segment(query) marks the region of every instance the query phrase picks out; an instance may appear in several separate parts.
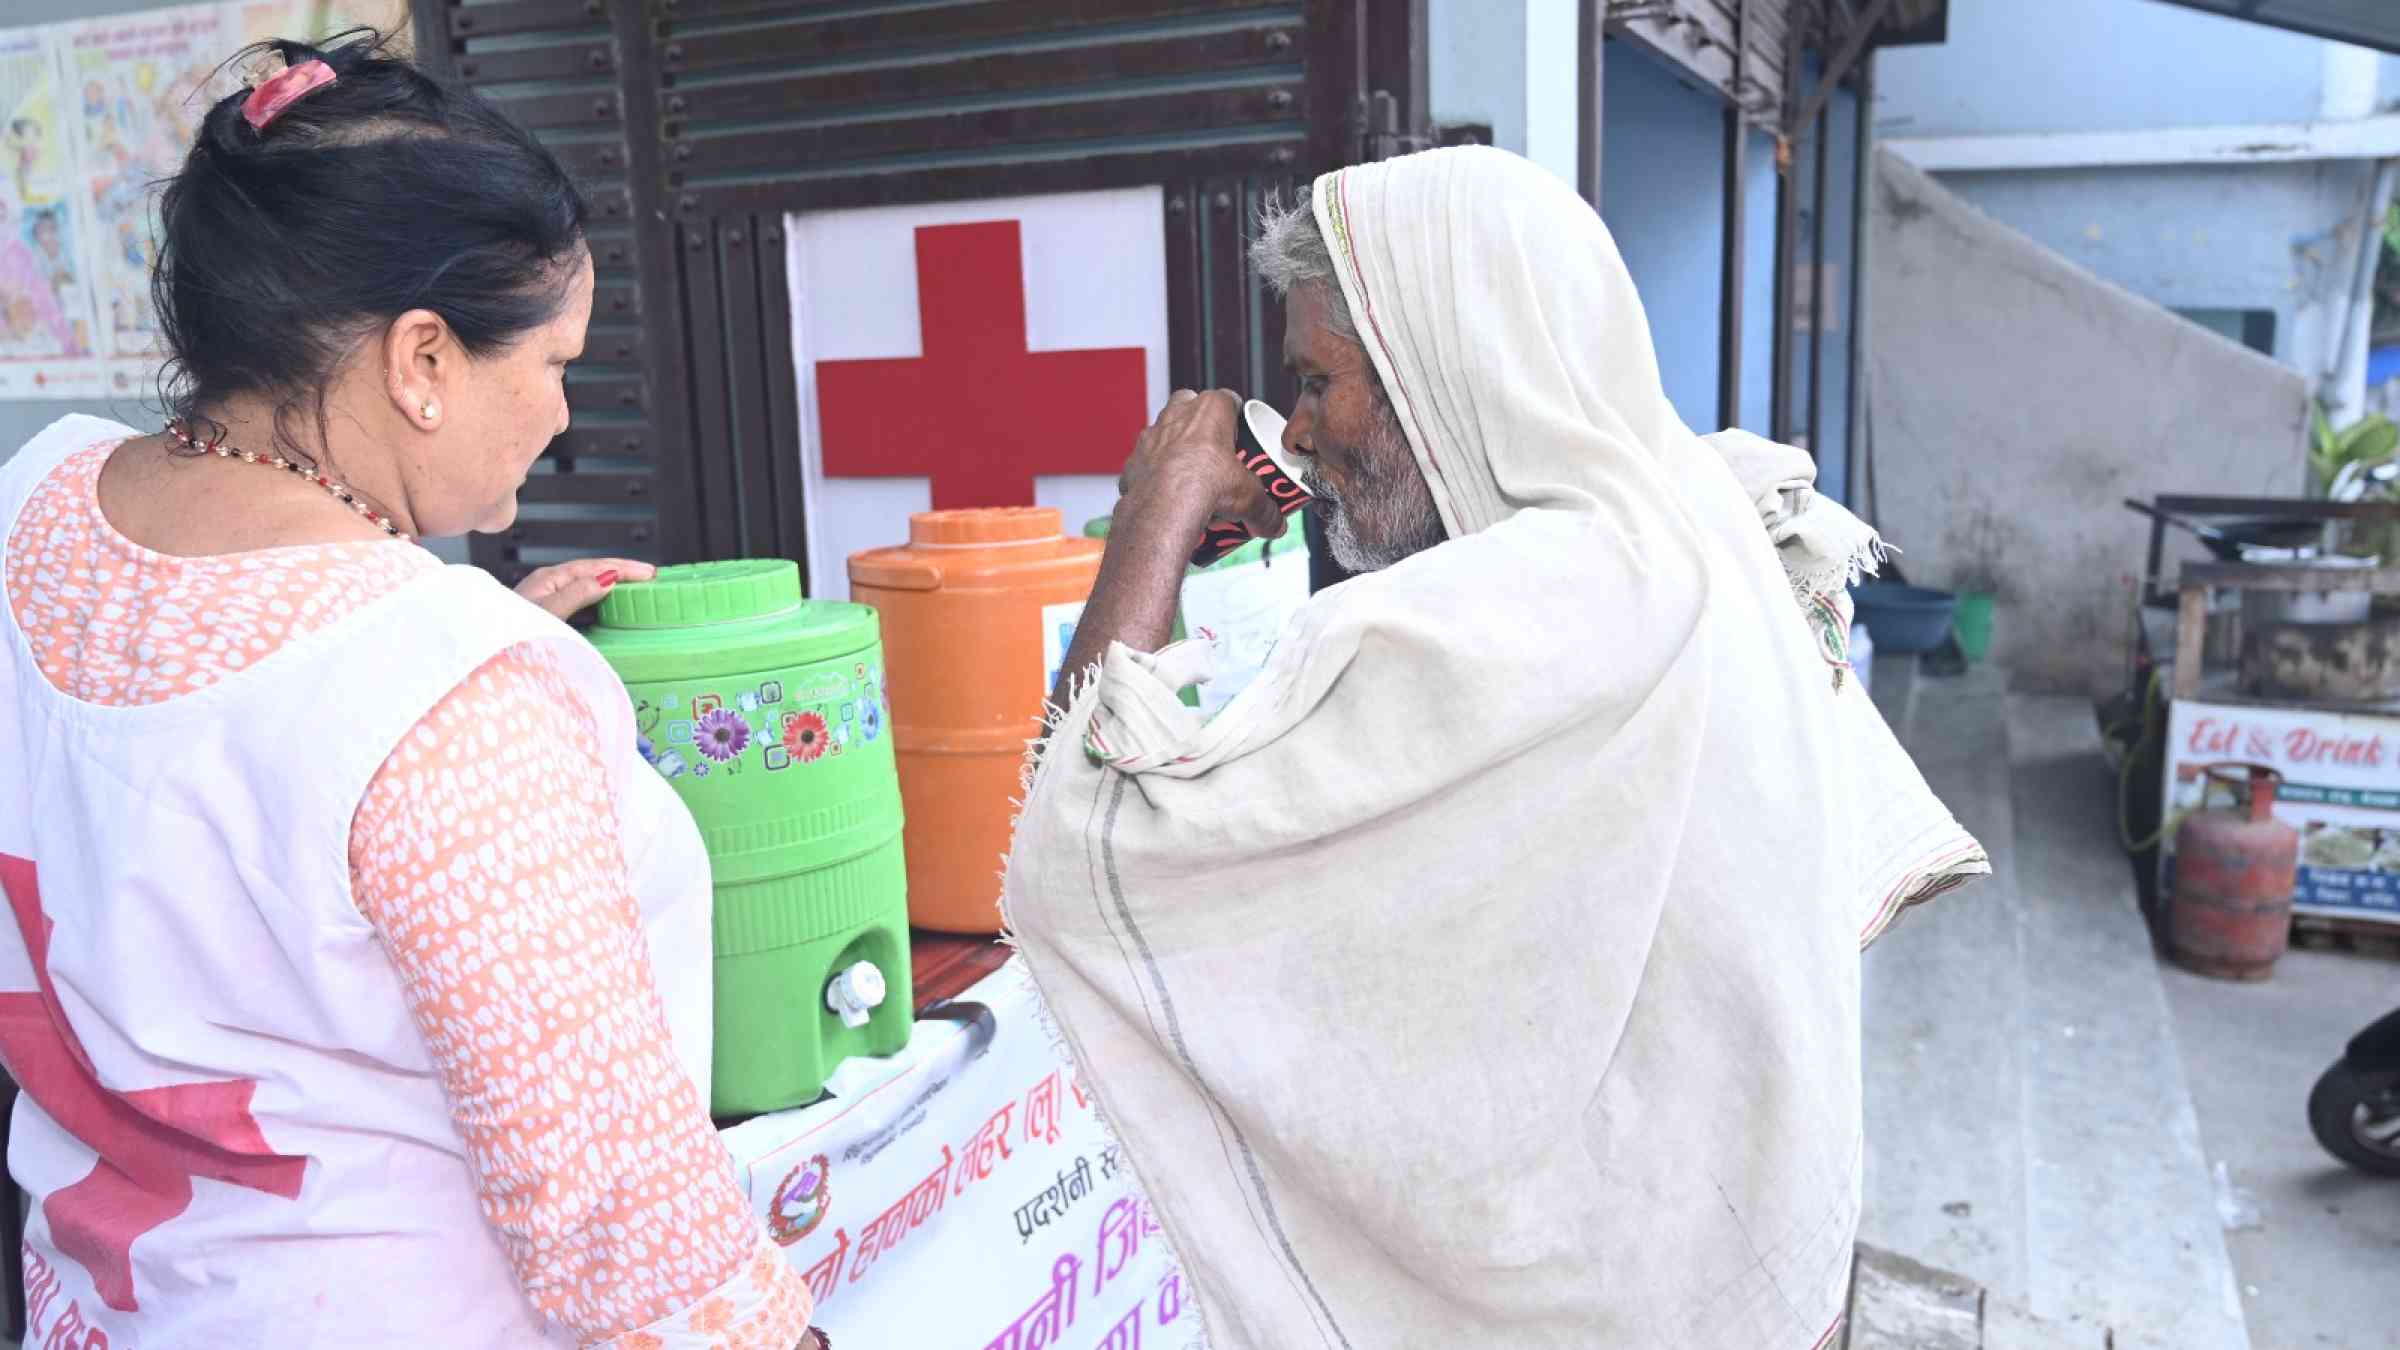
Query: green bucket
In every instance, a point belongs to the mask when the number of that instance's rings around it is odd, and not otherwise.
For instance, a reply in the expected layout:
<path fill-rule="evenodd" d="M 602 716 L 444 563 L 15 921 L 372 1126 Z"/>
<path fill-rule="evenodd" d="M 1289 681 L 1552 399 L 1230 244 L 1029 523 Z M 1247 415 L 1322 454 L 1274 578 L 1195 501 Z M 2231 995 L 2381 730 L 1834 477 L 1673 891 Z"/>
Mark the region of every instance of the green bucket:
<path fill-rule="evenodd" d="M 603 603 L 590 639 L 628 687 L 646 754 L 691 810 L 706 843 L 714 882 L 714 1035 L 712 1113 L 743 1117 L 814 1101 L 835 1068 L 851 1055 L 890 1055 L 906 1046 L 913 1018 L 901 809 L 877 615 L 863 605 L 803 601 L 796 563 L 761 559 L 661 568 L 656 581 L 619 585 Z"/>
<path fill-rule="evenodd" d="M 1982 664 L 1988 656 L 1993 638 L 1994 596 L 1992 592 L 1966 591 L 1959 596 L 1954 617 L 1954 633 L 1962 653 L 1970 663 Z"/>
<path fill-rule="evenodd" d="M 1187 567 L 1186 579 L 1226 572 L 1271 559 L 1278 565 L 1291 565 L 1306 570 L 1309 565 L 1309 554 L 1300 521 L 1294 518 L 1285 536 L 1276 539 L 1252 538 L 1217 560 L 1205 565 Z M 1114 517 L 1103 515 L 1085 523 L 1082 532 L 1085 537 L 1106 540 L 1110 534 Z M 1188 634 L 1179 602 L 1169 641 L 1182 641 Z M 1192 707 L 1202 706 L 1197 688 L 1187 686 L 1180 694 L 1181 701 Z"/>

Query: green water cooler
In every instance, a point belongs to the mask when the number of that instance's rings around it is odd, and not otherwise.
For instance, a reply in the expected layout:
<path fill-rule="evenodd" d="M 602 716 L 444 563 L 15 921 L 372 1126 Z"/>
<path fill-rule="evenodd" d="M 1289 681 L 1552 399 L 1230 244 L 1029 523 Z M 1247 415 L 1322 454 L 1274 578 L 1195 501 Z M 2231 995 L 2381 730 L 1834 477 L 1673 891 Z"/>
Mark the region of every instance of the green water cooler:
<path fill-rule="evenodd" d="M 803 601 L 796 563 L 760 559 L 666 567 L 653 582 L 621 584 L 604 601 L 590 639 L 628 686 L 646 755 L 691 809 L 706 842 L 714 879 L 714 1041 L 712 1113 L 723 1119 L 794 1107 L 816 1099 L 831 1072 L 848 1056 L 896 1054 L 909 1039 L 913 1015 L 901 809 L 876 613 L 862 605 Z"/>

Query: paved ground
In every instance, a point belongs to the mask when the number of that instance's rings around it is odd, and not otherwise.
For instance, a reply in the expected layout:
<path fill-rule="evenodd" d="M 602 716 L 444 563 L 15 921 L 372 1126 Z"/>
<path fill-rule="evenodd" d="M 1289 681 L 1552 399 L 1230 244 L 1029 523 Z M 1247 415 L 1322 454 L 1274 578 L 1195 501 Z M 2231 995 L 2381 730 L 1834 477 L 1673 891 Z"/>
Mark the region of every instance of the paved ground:
<path fill-rule="evenodd" d="M 2338 1165 L 2313 1142 L 2303 1112 L 2307 1091 L 2349 1036 L 2374 1017 L 2400 1004 L 2400 963 L 2344 953 L 2294 951 L 2287 955 L 2270 981 L 2252 985 L 2212 981 L 2169 968 L 2164 979 L 2209 1160 L 2225 1169 L 2226 1208 L 2235 1220 L 2226 1237 L 2242 1288 L 2252 1343 L 2259 1350 L 2383 1350 L 2400 1345 L 2400 1181 L 2366 1178 Z"/>
<path fill-rule="evenodd" d="M 2309 1084 L 2354 1029 L 2400 1001 L 2400 963 L 2296 951 L 2268 984 L 2239 986 L 2190 977 L 2156 961 L 2115 836 L 2113 790 L 2087 702 L 2011 697 L 1989 671 L 1956 681 L 1883 682 L 1876 691 L 1934 786 L 1994 855 L 1995 877 L 1908 919 L 1871 952 L 1867 964 L 1868 1205 L 1861 1240 L 1964 1277 L 2062 1327 L 2106 1328 L 2183 1350 L 2400 1350 L 2400 1187 L 2348 1176 L 2315 1148 L 2302 1113 Z"/>

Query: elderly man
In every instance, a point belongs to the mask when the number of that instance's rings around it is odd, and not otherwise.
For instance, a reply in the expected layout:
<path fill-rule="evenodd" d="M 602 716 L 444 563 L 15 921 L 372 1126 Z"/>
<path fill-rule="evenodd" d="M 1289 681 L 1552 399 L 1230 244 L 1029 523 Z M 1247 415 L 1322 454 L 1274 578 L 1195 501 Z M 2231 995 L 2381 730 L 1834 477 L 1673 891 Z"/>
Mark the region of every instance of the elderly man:
<path fill-rule="evenodd" d="M 1208 668 L 1206 646 L 1166 641 L 1184 556 L 1211 518 L 1278 524 L 1234 456 L 1231 395 L 1179 393 L 1136 446 L 1099 585 L 1079 632 L 1051 743 L 1029 785 L 1004 901 L 1028 965 L 1131 1158 L 1219 1347 L 1814 1347 L 1839 1325 L 1858 1213 L 1861 1143 L 1858 951 L 1899 909 L 1987 869 L 1846 673 L 1844 586 L 1876 556 L 1873 533 L 1810 490 L 1806 456 L 1735 432 L 1706 441 L 1684 428 L 1664 396 L 1640 303 L 1603 225 L 1568 189 L 1512 155 L 1480 149 L 1435 151 L 1325 176 L 1300 210 L 1266 219 L 1256 264 L 1289 301 L 1285 359 L 1301 386 L 1285 445 L 1303 463 L 1337 559 L 1363 575 L 1312 598 L 1245 691 L 1208 720 L 1176 697 Z"/>

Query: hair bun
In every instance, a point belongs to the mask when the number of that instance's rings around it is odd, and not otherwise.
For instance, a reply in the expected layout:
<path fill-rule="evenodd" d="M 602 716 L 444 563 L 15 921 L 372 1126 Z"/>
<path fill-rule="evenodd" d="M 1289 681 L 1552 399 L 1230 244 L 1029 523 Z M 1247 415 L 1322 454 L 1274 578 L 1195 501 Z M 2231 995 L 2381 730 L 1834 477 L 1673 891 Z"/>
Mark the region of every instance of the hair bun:
<path fill-rule="evenodd" d="M 366 334 L 414 308 L 435 311 L 471 357 L 497 351 L 557 314 L 583 251 L 584 202 L 571 177 L 540 141 L 470 90 L 435 80 L 390 51 L 382 34 L 362 29 L 315 45 L 277 40 L 246 47 L 219 70 L 240 70 L 250 83 L 210 105 L 186 162 L 162 195 L 151 294 L 169 357 L 164 400 L 173 415 L 196 422 L 229 397 L 265 394 L 293 411 L 316 407 Z"/>

